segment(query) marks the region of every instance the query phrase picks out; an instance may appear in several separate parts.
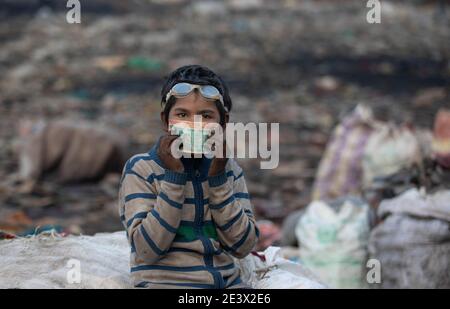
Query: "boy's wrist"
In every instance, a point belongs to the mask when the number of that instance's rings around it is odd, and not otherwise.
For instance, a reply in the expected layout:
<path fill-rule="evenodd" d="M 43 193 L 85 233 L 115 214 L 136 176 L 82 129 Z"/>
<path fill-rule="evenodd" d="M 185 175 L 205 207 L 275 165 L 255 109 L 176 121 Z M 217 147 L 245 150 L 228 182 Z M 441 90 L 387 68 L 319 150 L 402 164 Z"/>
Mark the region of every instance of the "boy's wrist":
<path fill-rule="evenodd" d="M 185 185 L 187 181 L 187 173 L 186 173 L 182 171 L 175 171 L 168 169 L 165 170 L 164 181 L 175 184 L 181 185 Z"/>
<path fill-rule="evenodd" d="M 226 183 L 228 179 L 226 175 L 226 173 L 224 169 L 222 172 L 216 175 L 212 175 L 208 176 L 208 181 L 210 188 L 212 188 L 220 186 Z"/>
<path fill-rule="evenodd" d="M 228 158 L 214 158 L 211 164 L 208 174 L 208 176 L 216 176 L 224 172 L 225 170 L 226 165 L 228 161 Z"/>

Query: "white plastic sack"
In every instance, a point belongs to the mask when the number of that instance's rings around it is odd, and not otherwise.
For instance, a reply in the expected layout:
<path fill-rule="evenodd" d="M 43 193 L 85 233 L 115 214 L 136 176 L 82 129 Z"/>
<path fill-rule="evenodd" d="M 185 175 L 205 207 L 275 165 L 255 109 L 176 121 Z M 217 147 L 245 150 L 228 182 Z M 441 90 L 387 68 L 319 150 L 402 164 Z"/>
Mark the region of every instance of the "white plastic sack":
<path fill-rule="evenodd" d="M 280 256 L 280 247 L 269 247 L 264 252 L 260 252 L 260 255 L 266 257 L 264 262 L 258 257 L 251 254 L 245 258 L 240 260 L 236 259 L 235 261 L 239 266 L 241 270 L 241 279 L 253 288 L 258 289 L 319 289 L 327 287 L 320 280 L 304 267 L 297 263 L 292 262 Z"/>
<path fill-rule="evenodd" d="M 94 236 L 73 236 L 63 237 L 42 235 L 34 237 L 0 241 L 0 288 L 68 288 L 72 289 L 85 288 L 132 288 L 129 272 L 129 246 L 123 231 L 110 234 L 98 234 Z M 77 277 L 77 269 L 80 270 L 81 277 Z"/>
<path fill-rule="evenodd" d="M 358 288 L 365 287 L 362 280 L 363 271 L 367 257 L 367 245 L 369 234 L 368 214 L 369 206 L 358 199 L 348 198 L 338 202 L 338 210 L 334 209 L 323 201 L 315 201 L 310 204 L 296 227 L 296 233 L 300 248 L 300 258 L 303 264 L 321 279 L 325 283 L 334 288 Z"/>
<path fill-rule="evenodd" d="M 339 125 L 335 128 L 320 162 L 315 179 L 312 195 L 313 200 L 330 200 L 344 196 L 353 195 L 360 196 L 363 188 L 362 161 L 367 142 L 372 133 L 380 124 L 375 119 L 371 109 L 363 104 L 358 104 L 354 110 L 341 121 Z"/>
<path fill-rule="evenodd" d="M 130 249 L 124 232 L 109 233 L 92 236 L 72 236 L 64 237 L 41 235 L 34 237 L 0 241 L 0 288 L 69 288 L 73 289 L 90 288 L 132 288 L 132 283 L 130 278 L 129 259 Z M 237 264 L 241 266 L 242 278 L 244 283 L 255 288 L 320 288 L 324 286 L 319 283 L 299 265 L 278 256 L 278 248 L 272 247 L 265 251 L 266 262 L 262 262 L 258 257 L 251 255 L 242 260 L 236 260 Z M 81 275 L 79 284 L 77 281 L 76 271 L 78 266 Z"/>
<path fill-rule="evenodd" d="M 381 264 L 381 288 L 450 288 L 450 190 L 445 190 L 430 194 L 421 193 L 416 189 L 412 189 L 393 199 L 382 201 L 378 211 L 378 216 L 384 220 L 375 227 L 370 236 L 369 248 L 370 256 L 379 260 Z"/>

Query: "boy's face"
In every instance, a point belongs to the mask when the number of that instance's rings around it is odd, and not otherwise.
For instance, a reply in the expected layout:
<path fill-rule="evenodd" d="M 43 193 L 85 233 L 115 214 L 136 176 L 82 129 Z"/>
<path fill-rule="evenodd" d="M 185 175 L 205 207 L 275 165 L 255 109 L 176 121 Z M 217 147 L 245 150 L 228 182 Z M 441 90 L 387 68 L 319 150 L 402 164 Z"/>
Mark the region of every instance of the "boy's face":
<path fill-rule="evenodd" d="M 218 109 L 213 101 L 205 99 L 201 94 L 196 91 L 194 91 L 187 96 L 181 98 L 177 98 L 175 103 L 170 110 L 168 119 L 169 121 L 173 120 L 186 121 L 194 122 L 194 116 L 197 115 L 201 116 L 203 124 L 210 123 L 220 123 L 220 114 Z M 163 121 L 166 132 L 168 129 L 168 125 L 165 121 L 164 117 L 164 113 L 162 111 L 161 116 L 161 120 Z M 228 120 L 228 115 L 226 115 L 226 123 Z"/>

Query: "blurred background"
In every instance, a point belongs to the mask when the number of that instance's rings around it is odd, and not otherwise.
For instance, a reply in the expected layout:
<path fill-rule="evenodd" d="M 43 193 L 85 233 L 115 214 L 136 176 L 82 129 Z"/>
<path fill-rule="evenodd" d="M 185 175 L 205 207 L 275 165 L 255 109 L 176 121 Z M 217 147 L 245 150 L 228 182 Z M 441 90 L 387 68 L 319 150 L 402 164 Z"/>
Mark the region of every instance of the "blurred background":
<path fill-rule="evenodd" d="M 394 130 L 394 145 L 407 145 L 398 149 L 412 152 L 393 156 L 399 167 L 408 168 L 417 163 L 416 150 L 402 132 L 406 127 L 413 132 L 420 150 L 431 148 L 437 112 L 449 107 L 450 6 L 446 0 L 381 1 L 381 24 L 368 24 L 366 1 L 249 0 L 205 1 L 168 0 L 97 0 L 81 1 L 81 24 L 69 24 L 66 20 L 66 0 L 0 0 L 0 230 L 5 238 L 35 234 L 48 228 L 60 233 L 89 234 L 122 230 L 118 214 L 117 193 L 123 162 L 134 154 L 148 151 L 161 134 L 160 111 L 160 91 L 165 75 L 181 65 L 200 64 L 210 67 L 228 82 L 233 102 L 231 122 L 280 122 L 280 164 L 275 170 L 260 170 L 258 159 L 240 160 L 264 238 L 259 245 L 262 249 L 271 244 L 297 245 L 294 230 L 302 210 L 314 200 L 360 194 L 375 212 L 384 196 L 366 195 L 362 188 L 362 169 L 352 165 L 347 169 L 356 169 L 352 188 L 336 189 L 332 195 L 319 190 L 320 177 L 330 179 L 326 164 L 337 150 L 331 146 L 341 138 L 342 131 L 336 130 L 341 123 L 345 131 L 355 124 L 344 119 L 360 113 Z M 433 188 L 446 185 L 446 179 L 441 170 Z M 389 198 L 399 195 L 412 177 L 402 179 L 402 189 L 390 193 Z M 295 212 L 296 216 L 283 232 L 283 221 Z M 357 160 L 362 160 L 362 147 L 352 153 Z M 448 113 L 441 117 L 448 128 Z M 422 187 L 415 179 L 410 186 Z M 391 170 L 381 176 L 391 175 L 398 170 Z"/>

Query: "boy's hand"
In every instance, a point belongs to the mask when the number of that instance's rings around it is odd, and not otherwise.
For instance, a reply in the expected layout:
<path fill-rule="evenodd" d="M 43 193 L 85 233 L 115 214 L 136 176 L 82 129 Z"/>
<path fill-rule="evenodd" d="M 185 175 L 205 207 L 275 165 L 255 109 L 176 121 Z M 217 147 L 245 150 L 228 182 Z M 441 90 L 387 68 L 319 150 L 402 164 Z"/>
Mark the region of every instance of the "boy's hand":
<path fill-rule="evenodd" d="M 223 140 L 223 151 L 222 158 L 215 157 L 212 161 L 208 174 L 208 176 L 215 176 L 220 174 L 225 171 L 225 167 L 227 163 L 228 159 L 226 156 L 226 142 L 227 141 Z"/>
<path fill-rule="evenodd" d="M 171 145 L 174 140 L 180 136 L 174 135 L 167 135 L 162 137 L 158 150 L 158 154 L 163 163 L 166 168 L 175 172 L 183 173 L 184 171 L 184 167 L 181 161 L 180 160 L 173 157 L 171 151 Z"/>
<path fill-rule="evenodd" d="M 211 164 L 209 171 L 208 176 L 215 176 L 220 174 L 225 171 L 225 167 L 228 159 L 226 158 L 214 158 Z"/>

